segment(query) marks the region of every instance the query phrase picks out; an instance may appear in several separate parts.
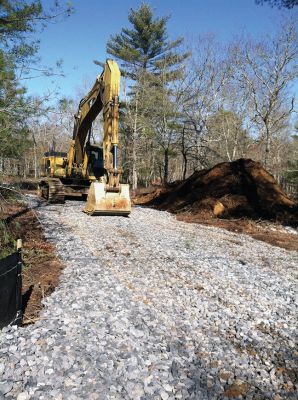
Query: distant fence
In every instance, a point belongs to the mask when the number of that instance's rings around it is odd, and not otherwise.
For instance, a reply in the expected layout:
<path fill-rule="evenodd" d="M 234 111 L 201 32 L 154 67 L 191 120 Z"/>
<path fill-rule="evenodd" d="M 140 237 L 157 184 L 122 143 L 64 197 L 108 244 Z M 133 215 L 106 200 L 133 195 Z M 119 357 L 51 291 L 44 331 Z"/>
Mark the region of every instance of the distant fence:
<path fill-rule="evenodd" d="M 16 252 L 0 260 L 0 329 L 10 324 L 15 324 L 20 325 L 22 321 L 22 267 L 23 263 L 22 260 L 21 247 Z"/>

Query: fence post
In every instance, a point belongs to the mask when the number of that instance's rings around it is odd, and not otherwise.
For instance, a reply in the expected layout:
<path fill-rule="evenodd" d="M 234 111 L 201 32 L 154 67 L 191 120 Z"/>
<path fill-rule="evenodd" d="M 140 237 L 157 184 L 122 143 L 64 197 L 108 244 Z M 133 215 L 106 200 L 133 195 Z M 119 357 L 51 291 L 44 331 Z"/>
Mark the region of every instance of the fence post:
<path fill-rule="evenodd" d="M 17 311 L 16 315 L 15 322 L 17 325 L 21 325 L 22 321 L 22 264 L 23 266 L 22 257 L 22 240 L 18 238 L 17 243 L 18 262 L 17 265 L 17 274 L 16 295 L 16 305 Z"/>

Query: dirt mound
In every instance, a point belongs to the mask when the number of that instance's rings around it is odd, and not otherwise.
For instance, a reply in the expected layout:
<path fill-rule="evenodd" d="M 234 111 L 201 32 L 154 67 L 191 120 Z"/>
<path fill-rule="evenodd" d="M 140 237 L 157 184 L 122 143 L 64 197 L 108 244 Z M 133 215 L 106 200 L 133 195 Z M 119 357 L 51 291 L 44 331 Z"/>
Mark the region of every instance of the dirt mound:
<path fill-rule="evenodd" d="M 132 200 L 133 204 L 140 205 L 144 204 L 145 205 L 149 204 L 151 202 L 155 199 L 156 199 L 163 193 L 167 192 L 170 189 L 160 186 L 150 186 L 146 188 L 136 189 L 137 190 L 131 192 Z"/>
<path fill-rule="evenodd" d="M 174 213 L 181 213 L 190 212 L 194 214 L 204 214 L 208 217 L 220 216 L 226 218 L 237 217 L 260 218 L 274 220 L 298 226 L 298 205 L 286 195 L 277 184 L 272 175 L 263 168 L 261 164 L 249 159 L 240 159 L 232 162 L 221 163 L 208 170 L 197 171 L 186 180 L 175 184 L 163 191 L 159 189 L 159 193 L 147 195 L 147 202 L 140 199 L 135 202 L 139 204 L 151 205 L 163 210 L 167 210 Z"/>

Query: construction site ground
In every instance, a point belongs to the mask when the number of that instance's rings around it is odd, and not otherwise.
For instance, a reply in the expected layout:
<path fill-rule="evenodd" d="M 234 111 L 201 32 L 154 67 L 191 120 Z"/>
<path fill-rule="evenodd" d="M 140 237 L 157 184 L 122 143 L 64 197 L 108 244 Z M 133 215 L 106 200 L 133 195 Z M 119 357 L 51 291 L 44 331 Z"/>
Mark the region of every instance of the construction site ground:
<path fill-rule="evenodd" d="M 15 239 L 22 238 L 23 244 L 23 257 L 25 266 L 23 272 L 23 325 L 33 323 L 38 320 L 40 310 L 42 309 L 42 299 L 53 292 L 58 283 L 63 266 L 56 255 L 54 246 L 44 236 L 44 228 L 38 218 L 38 209 L 31 209 L 26 203 L 18 201 L 12 203 L 4 202 L 2 209 L 2 218 L 7 220 L 9 229 Z M 286 227 L 280 224 L 264 220 L 253 220 L 248 218 L 228 219 L 223 219 L 210 217 L 210 212 L 204 215 L 188 212 L 176 215 L 176 219 L 190 223 L 194 223 L 221 228 L 237 233 L 246 234 L 257 240 L 260 240 L 275 246 L 290 250 L 298 251 L 298 231 L 290 227 Z M 160 190 L 160 188 L 152 187 L 138 190 L 133 200 L 137 204 L 148 203 Z M 21 189 L 21 193 L 26 196 L 36 196 L 36 182 L 29 179 L 21 184 L 26 189 Z"/>
<path fill-rule="evenodd" d="M 25 201 L 4 202 L 1 215 L 14 239 L 23 238 L 23 299 L 24 323 L 22 328 L 4 328 L 0 337 L 0 398 L 24 400 L 35 399 L 160 399 L 164 400 L 183 399 L 294 399 L 297 389 L 297 338 L 295 334 L 295 320 L 298 302 L 295 286 L 298 261 L 297 204 L 281 190 L 267 171 L 251 160 L 239 160 L 233 163 L 222 163 L 209 170 L 196 172 L 185 181 L 173 183 L 167 187 L 155 187 L 139 190 L 133 197 L 134 206 L 131 217 L 90 217 L 82 212 L 84 202 L 68 200 L 65 205 L 50 205 L 35 196 L 36 181 L 19 182 L 17 191 Z"/>
<path fill-rule="evenodd" d="M 247 234 L 258 240 L 291 250 L 297 250 L 298 240 L 297 230 L 298 224 L 298 204 L 286 194 L 261 164 L 249 159 L 240 159 L 235 161 L 220 163 L 209 169 L 196 171 L 184 181 L 178 181 L 165 186 L 154 186 L 137 190 L 134 196 L 134 204 L 169 211 L 175 214 L 178 220 L 223 228 L 235 232 Z"/>
<path fill-rule="evenodd" d="M 295 332 L 297 305 L 295 294 L 295 278 L 298 260 L 297 252 L 273 246 L 245 235 L 210 226 L 183 223 L 169 213 L 148 208 L 135 207 L 130 218 L 116 217 L 90 217 L 82 212 L 83 202 L 67 201 L 65 205 L 48 205 L 31 196 L 29 200 L 36 211 L 47 240 L 54 247 L 63 269 L 58 286 L 54 292 L 43 300 L 43 309 L 37 322 L 22 328 L 5 328 L 1 333 L 0 356 L 0 392 L 8 399 L 76 399 L 227 399 L 231 398 L 244 399 L 295 399 L 297 387 L 297 346 Z"/>
<path fill-rule="evenodd" d="M 25 264 L 23 279 L 23 299 L 24 325 L 32 323 L 38 319 L 39 312 L 42 308 L 42 299 L 52 292 L 58 283 L 60 274 L 63 267 L 53 251 L 53 245 L 46 240 L 43 233 L 43 229 L 38 218 L 36 210 L 31 209 L 22 201 L 6 202 L 2 203 L 2 218 L 7 219 L 9 228 L 14 238 L 23 238 L 23 256 Z M 178 220 L 190 223 L 194 223 L 221 228 L 237 233 L 247 234 L 253 238 L 284 249 L 298 251 L 298 230 L 289 226 L 285 226 L 278 222 L 261 218 L 252 218 L 245 216 L 236 218 L 230 217 L 218 218 L 213 215 L 210 205 L 214 204 L 214 199 L 208 198 L 207 207 L 205 202 L 202 207 L 190 207 L 189 211 L 175 211 L 175 197 L 171 204 Z M 142 205 L 146 207 L 155 207 L 155 203 L 164 192 L 171 191 L 176 187 L 172 185 L 169 190 L 159 186 L 140 189 L 134 192 L 132 197 L 134 205 Z M 17 189 L 20 195 L 35 196 L 38 181 L 31 178 L 27 179 L 6 178 L 6 184 Z M 225 186 L 225 194 L 230 192 L 221 181 L 221 188 Z M 219 170 L 219 175 L 222 175 L 222 166 Z"/>
<path fill-rule="evenodd" d="M 298 233 L 297 229 L 290 226 L 284 225 L 278 222 L 270 221 L 261 218 L 257 219 L 247 218 L 249 217 L 235 218 L 219 218 L 215 217 L 209 212 L 202 212 L 198 213 L 188 212 L 182 212 L 175 215 L 178 220 L 190 223 L 195 223 L 208 226 L 212 226 L 228 230 L 232 232 L 246 234 L 257 240 L 263 241 L 272 245 L 286 249 L 298 251 Z M 156 192 L 160 192 L 160 188 L 153 187 L 149 189 L 145 188 L 137 191 L 136 195 L 133 200 L 134 204 L 145 207 L 155 207 L 152 205 L 147 205 L 156 196 Z"/>

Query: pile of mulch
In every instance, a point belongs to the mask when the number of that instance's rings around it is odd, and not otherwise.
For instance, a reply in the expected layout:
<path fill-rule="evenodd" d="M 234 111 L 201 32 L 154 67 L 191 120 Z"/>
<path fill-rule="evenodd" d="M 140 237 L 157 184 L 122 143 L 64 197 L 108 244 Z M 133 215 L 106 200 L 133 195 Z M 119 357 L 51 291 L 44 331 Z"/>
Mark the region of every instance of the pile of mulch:
<path fill-rule="evenodd" d="M 21 237 L 23 245 L 22 252 L 24 263 L 22 274 L 22 294 L 23 316 L 23 325 L 27 325 L 33 323 L 38 320 L 43 298 L 52 293 L 58 284 L 62 266 L 56 255 L 52 244 L 48 243 L 44 236 L 42 227 L 35 211 L 18 201 L 9 201 L 1 202 L 1 220 L 5 225 L 8 233 L 15 240 Z"/>
<path fill-rule="evenodd" d="M 221 163 L 210 169 L 196 172 L 184 181 L 175 182 L 165 187 L 158 186 L 137 192 L 133 198 L 133 204 L 148 206 L 171 212 L 177 215 L 177 219 L 191 223 L 197 223 L 222 228 L 234 232 L 246 234 L 254 238 L 285 249 L 298 251 L 298 234 L 293 230 L 283 227 L 289 225 L 295 228 L 298 224 L 298 210 L 297 203 L 288 197 L 277 184 L 272 175 L 263 168 L 261 164 L 249 159 L 240 159 L 236 161 Z"/>
<path fill-rule="evenodd" d="M 135 204 L 142 204 L 155 207 L 162 210 L 166 210 L 177 214 L 188 213 L 206 218 L 212 218 L 216 216 L 222 218 L 244 218 L 273 220 L 281 223 L 293 226 L 298 226 L 298 210 L 297 203 L 288 197 L 277 184 L 272 175 L 263 168 L 261 164 L 249 159 L 240 159 L 235 161 L 221 163 L 208 170 L 195 171 L 186 181 L 177 182 L 164 189 L 159 188 L 154 192 L 135 200 Z"/>

